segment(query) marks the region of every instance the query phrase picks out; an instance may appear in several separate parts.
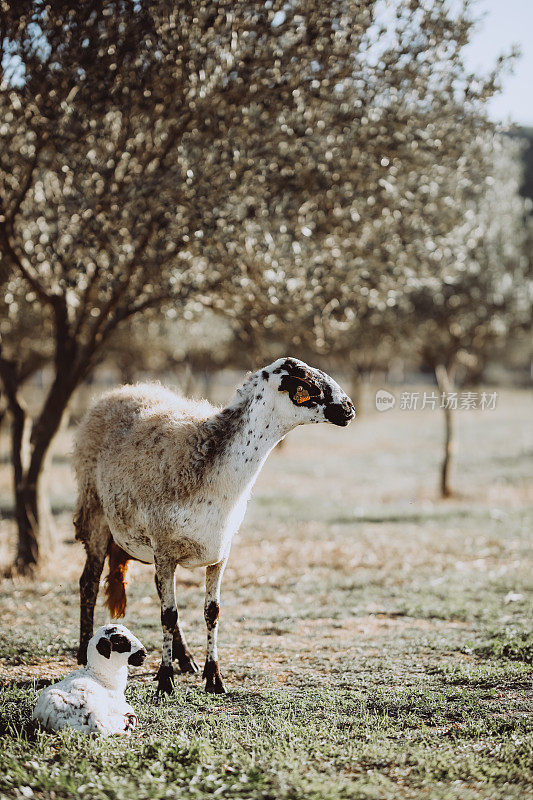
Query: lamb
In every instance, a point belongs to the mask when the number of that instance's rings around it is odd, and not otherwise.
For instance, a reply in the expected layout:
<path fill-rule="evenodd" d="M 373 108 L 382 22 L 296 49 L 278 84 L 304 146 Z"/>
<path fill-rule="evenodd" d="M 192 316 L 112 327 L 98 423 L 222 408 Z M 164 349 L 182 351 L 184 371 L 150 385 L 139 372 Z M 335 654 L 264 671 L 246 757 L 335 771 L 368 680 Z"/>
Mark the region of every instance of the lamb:
<path fill-rule="evenodd" d="M 242 522 L 251 489 L 262 466 L 272 448 L 294 427 L 307 423 L 329 422 L 343 427 L 356 415 L 352 402 L 330 376 L 294 358 L 281 358 L 250 376 L 227 407 L 220 410 L 207 403 L 185 399 L 157 385 L 124 386 L 103 396 L 87 413 L 76 435 L 74 462 L 79 492 L 75 520 L 76 538 L 84 543 L 87 559 L 80 581 L 81 616 L 78 661 L 83 662 L 93 626 L 94 608 L 105 558 L 110 557 L 106 590 L 108 607 L 113 617 L 123 616 L 126 608 L 125 573 L 129 559 L 155 564 L 156 587 L 160 599 L 163 645 L 161 665 L 157 673 L 157 695 L 173 692 L 174 680 L 173 660 L 177 660 L 181 672 L 198 672 L 198 665 L 189 650 L 178 622 L 174 575 L 178 564 L 190 568 L 206 566 L 206 586 L 204 616 L 207 628 L 207 652 L 203 675 L 208 693 L 226 692 L 218 664 L 217 640 L 221 582 L 233 537 Z"/>
<path fill-rule="evenodd" d="M 137 726 L 137 718 L 133 709 L 125 700 L 124 694 L 128 673 L 128 664 L 140 666 L 146 657 L 146 651 L 141 643 L 124 625 L 109 625 L 99 628 L 88 644 L 86 666 L 71 673 L 61 681 L 46 688 L 39 696 L 32 717 L 49 730 L 58 730 L 67 727 L 86 733 L 97 733 L 105 736 L 115 734 L 129 735 Z"/>

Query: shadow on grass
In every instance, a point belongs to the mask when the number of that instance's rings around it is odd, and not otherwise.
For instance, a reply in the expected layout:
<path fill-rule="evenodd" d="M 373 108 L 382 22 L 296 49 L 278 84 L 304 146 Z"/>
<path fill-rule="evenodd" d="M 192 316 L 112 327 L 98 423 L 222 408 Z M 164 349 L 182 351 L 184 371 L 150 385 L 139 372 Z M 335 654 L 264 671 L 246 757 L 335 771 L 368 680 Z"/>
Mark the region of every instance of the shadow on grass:
<path fill-rule="evenodd" d="M 0 689 L 33 689 L 37 691 L 45 688 L 59 681 L 61 678 L 45 678 L 41 679 L 29 678 L 25 678 L 18 680 L 12 680 L 0 679 Z"/>
<path fill-rule="evenodd" d="M 533 633 L 527 631 L 506 630 L 493 633 L 490 639 L 475 648 L 476 654 L 486 658 L 492 658 L 492 657 L 509 659 L 511 661 L 519 661 L 531 665 L 533 664 Z"/>
<path fill-rule="evenodd" d="M 442 500 L 442 507 L 435 509 L 415 511 L 393 511 L 389 513 L 374 513 L 370 512 L 364 513 L 355 513 L 333 517 L 329 521 L 334 524 L 353 524 L 357 523 L 372 524 L 397 524 L 408 523 L 413 524 L 425 522 L 470 518 L 477 512 L 471 508 L 462 508 L 446 506 Z M 486 517 L 491 515 L 488 510 L 478 509 L 477 516 Z M 452 497 L 448 498 L 449 501 L 463 499 L 461 495 L 455 493 Z"/>

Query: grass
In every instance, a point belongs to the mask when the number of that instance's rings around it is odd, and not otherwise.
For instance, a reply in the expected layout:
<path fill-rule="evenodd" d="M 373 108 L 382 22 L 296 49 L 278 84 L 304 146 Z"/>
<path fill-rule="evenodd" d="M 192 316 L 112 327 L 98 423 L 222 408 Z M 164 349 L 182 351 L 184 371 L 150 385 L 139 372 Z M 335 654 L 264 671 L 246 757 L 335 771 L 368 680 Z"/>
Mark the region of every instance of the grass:
<path fill-rule="evenodd" d="M 151 569 L 137 563 L 131 569 L 126 622 L 150 650 L 148 666 L 133 670 L 126 694 L 139 715 L 139 728 L 130 739 L 101 740 L 67 731 L 49 735 L 31 721 L 31 710 L 40 687 L 73 669 L 77 630 L 77 583 L 83 556 L 73 540 L 69 513 L 56 516 L 58 542 L 55 557 L 35 582 L 3 582 L 0 589 L 0 800 L 4 798 L 201 798 L 367 800 L 426 798 L 430 800 L 511 800 L 530 796 L 533 779 L 532 557 L 533 488 L 523 465 L 530 412 L 525 394 L 508 393 L 490 419 L 467 411 L 459 420 L 462 448 L 455 475 L 463 493 L 448 502 L 436 502 L 429 480 L 435 480 L 441 419 L 433 412 L 370 414 L 345 432 L 326 427 L 294 431 L 285 448 L 271 456 L 260 478 L 241 533 L 236 540 L 224 581 L 220 639 L 221 663 L 229 694 L 207 697 L 197 676 L 179 676 L 174 696 L 155 706 L 153 678 L 160 652 L 159 616 Z M 199 658 L 204 648 L 202 571 L 179 571 L 178 601 L 189 643 Z M 51 488 L 67 509 L 72 501 L 72 483 L 64 457 L 52 463 Z M 0 520 L 0 532 L 12 537 L 13 522 Z M 96 623 L 107 620 L 100 598 Z M 60 455 L 69 449 L 68 436 L 63 436 Z M 8 485 L 8 475 L 1 473 L 0 488 Z"/>

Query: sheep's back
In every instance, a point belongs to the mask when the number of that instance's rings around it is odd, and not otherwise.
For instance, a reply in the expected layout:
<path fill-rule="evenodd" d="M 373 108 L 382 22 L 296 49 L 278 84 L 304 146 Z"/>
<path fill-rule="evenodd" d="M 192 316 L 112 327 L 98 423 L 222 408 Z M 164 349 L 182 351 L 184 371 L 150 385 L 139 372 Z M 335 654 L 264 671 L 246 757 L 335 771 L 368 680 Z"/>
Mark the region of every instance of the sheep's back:
<path fill-rule="evenodd" d="M 74 465 L 80 490 L 97 491 L 97 485 L 105 485 L 107 494 L 123 495 L 134 493 L 137 502 L 142 501 L 145 494 L 147 501 L 157 500 L 154 494 L 171 492 L 173 483 L 179 482 L 179 473 L 190 469 L 191 462 L 196 456 L 196 441 L 199 424 L 217 411 L 206 401 L 195 401 L 182 397 L 158 384 L 142 384 L 134 386 L 125 386 L 105 394 L 89 409 L 78 430 L 75 440 Z"/>

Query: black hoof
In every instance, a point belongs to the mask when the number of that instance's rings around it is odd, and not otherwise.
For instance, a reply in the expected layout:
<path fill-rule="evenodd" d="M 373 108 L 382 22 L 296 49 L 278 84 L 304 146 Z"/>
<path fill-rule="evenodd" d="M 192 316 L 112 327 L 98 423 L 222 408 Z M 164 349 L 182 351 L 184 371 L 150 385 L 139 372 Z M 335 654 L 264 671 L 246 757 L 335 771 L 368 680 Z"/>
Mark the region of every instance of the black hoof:
<path fill-rule="evenodd" d="M 227 693 L 219 671 L 218 662 L 214 661 L 206 660 L 203 672 L 203 677 L 206 681 L 205 691 L 208 693 L 220 694 Z"/>
<path fill-rule="evenodd" d="M 208 681 L 205 688 L 206 693 L 221 694 L 228 693 L 221 679 L 219 677 L 215 682 L 211 684 Z"/>
<path fill-rule="evenodd" d="M 194 674 L 199 672 L 200 668 L 193 656 L 189 651 L 185 651 L 185 653 L 178 654 L 177 659 L 178 665 L 180 672 L 185 673 L 189 673 Z"/>
<path fill-rule="evenodd" d="M 156 701 L 157 703 L 161 694 L 172 694 L 174 690 L 174 679 L 173 681 L 174 671 L 172 666 L 167 666 L 162 664 L 154 678 L 158 683 L 156 691 Z"/>

